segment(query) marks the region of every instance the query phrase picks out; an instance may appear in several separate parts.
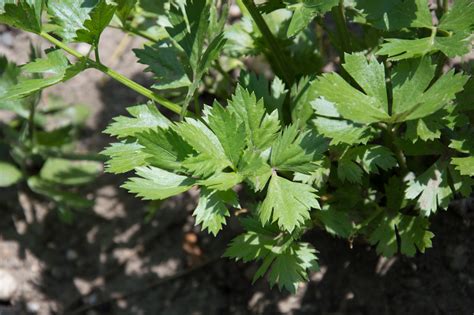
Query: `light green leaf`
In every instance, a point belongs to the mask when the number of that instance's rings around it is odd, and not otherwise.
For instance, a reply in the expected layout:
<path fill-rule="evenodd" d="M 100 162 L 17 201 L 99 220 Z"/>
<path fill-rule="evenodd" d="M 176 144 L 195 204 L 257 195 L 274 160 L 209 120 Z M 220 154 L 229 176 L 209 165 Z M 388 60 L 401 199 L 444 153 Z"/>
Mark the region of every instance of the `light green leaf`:
<path fill-rule="evenodd" d="M 146 162 L 153 166 L 171 171 L 184 171 L 182 163 L 187 156 L 195 154 L 195 152 L 188 143 L 183 140 L 175 131 L 170 128 L 166 129 L 158 127 L 155 130 L 151 129 L 145 132 L 138 133 L 136 136 L 139 144 L 143 146 L 142 152 L 147 155 Z"/>
<path fill-rule="evenodd" d="M 472 31 L 474 26 L 474 2 L 471 0 L 456 0 L 448 12 L 442 16 L 438 28 L 448 31 Z"/>
<path fill-rule="evenodd" d="M 77 31 L 84 28 L 84 23 L 89 17 L 90 12 L 97 4 L 98 0 L 87 1 L 69 0 L 48 0 L 47 7 L 48 5 L 48 12 L 51 16 L 54 23 L 59 26 L 53 30 L 55 34 L 59 35 L 65 42 L 71 42 L 75 40 Z"/>
<path fill-rule="evenodd" d="M 160 113 L 153 103 L 149 103 L 146 105 L 139 105 L 126 108 L 127 110 L 132 117 L 119 116 L 114 118 L 114 122 L 110 124 L 104 132 L 118 138 L 124 138 L 134 136 L 138 133 L 154 129 L 157 127 L 166 128 L 170 125 L 170 121 Z"/>
<path fill-rule="evenodd" d="M 236 193 L 232 190 L 222 191 L 214 191 L 203 188 L 201 188 L 200 196 L 198 204 L 193 214 L 196 218 L 196 225 L 201 224 L 203 230 L 207 230 L 215 236 L 218 234 L 218 233 L 226 223 L 226 217 L 230 216 L 229 212 L 226 205 L 227 203 L 233 207 L 239 207 Z"/>
<path fill-rule="evenodd" d="M 380 101 L 377 97 L 365 94 L 353 87 L 340 76 L 336 73 L 329 73 L 318 77 L 315 83 L 315 88 L 317 91 L 318 95 L 323 97 L 328 101 L 334 104 L 341 116 L 352 121 L 360 123 L 370 123 L 387 120 L 390 118 L 387 112 L 386 113 L 387 104 Z M 350 58 L 344 66 L 349 67 L 350 63 L 353 62 Z M 357 68 L 357 63 L 352 66 Z M 369 84 L 363 82 L 360 85 Z M 353 73 L 358 73 L 353 69 Z"/>
<path fill-rule="evenodd" d="M 314 113 L 314 111 L 311 106 L 318 96 L 317 89 L 316 90 L 317 82 L 316 80 L 312 80 L 311 81 L 309 77 L 302 77 L 299 81 L 292 86 L 290 95 L 291 99 L 292 108 L 291 113 L 293 123 L 297 123 L 301 126 L 304 126 Z"/>
<path fill-rule="evenodd" d="M 10 163 L 0 161 L 0 187 L 7 187 L 13 185 L 19 181 L 22 177 L 22 175 L 20 171 L 17 167 Z"/>
<path fill-rule="evenodd" d="M 377 55 L 387 55 L 389 60 L 395 61 L 412 58 L 420 57 L 440 51 L 450 58 L 453 58 L 457 56 L 462 56 L 470 52 L 471 49 L 470 38 L 469 34 L 463 33 L 455 33 L 448 37 L 435 36 L 434 38 L 429 37 L 414 39 L 409 39 L 387 38 L 385 43 L 381 45 L 381 49 L 377 51 Z"/>
<path fill-rule="evenodd" d="M 61 50 L 55 50 L 48 52 L 45 58 L 39 58 L 25 65 L 20 68 L 26 73 L 43 75 L 47 76 L 43 78 L 21 78 L 16 85 L 11 86 L 3 97 L 6 100 L 22 98 L 48 87 L 68 80 L 77 74 L 85 68 L 85 64 L 80 62 L 73 65 L 71 65 Z"/>
<path fill-rule="evenodd" d="M 239 85 L 238 85 L 234 94 L 229 102 L 228 110 L 236 114 L 240 121 L 244 122 L 247 136 L 246 140 L 249 147 L 258 150 L 264 150 L 270 147 L 275 139 L 280 128 L 280 124 L 277 111 L 275 111 L 271 114 L 266 113 L 263 100 L 261 99 L 257 101 L 255 94 L 251 94 Z"/>
<path fill-rule="evenodd" d="M 81 161 L 69 160 L 58 158 L 48 158 L 40 171 L 40 178 L 59 185 L 81 185 L 89 183 L 95 180 L 102 170 L 102 164 L 94 161 Z"/>
<path fill-rule="evenodd" d="M 188 190 L 193 186 L 195 182 L 192 178 L 175 174 L 155 167 L 136 167 L 136 174 L 138 177 L 131 177 L 126 183 L 120 186 L 135 194 L 145 200 L 162 200 L 167 198 L 184 192 Z"/>
<path fill-rule="evenodd" d="M 270 159 L 272 167 L 281 171 L 289 171 L 307 173 L 315 169 L 315 161 L 322 158 L 322 154 L 327 148 L 327 142 L 321 137 L 319 137 L 310 131 L 304 132 L 299 131 L 296 125 L 291 125 L 285 129 L 273 144 Z"/>
<path fill-rule="evenodd" d="M 455 165 L 457 170 L 459 171 L 461 175 L 474 176 L 474 159 L 473 155 L 468 157 L 451 158 L 451 164 Z"/>
<path fill-rule="evenodd" d="M 333 145 L 337 145 L 343 143 L 351 145 L 360 144 L 365 144 L 374 137 L 371 131 L 370 127 L 361 124 L 353 123 L 349 121 L 345 120 L 331 119 L 323 117 L 318 117 L 312 121 L 317 131 L 326 137 L 331 139 L 330 144 Z"/>
<path fill-rule="evenodd" d="M 232 165 L 227 157 L 223 148 L 216 135 L 204 124 L 198 120 L 187 118 L 185 122 L 178 123 L 173 126 L 173 130 L 189 144 L 198 154 L 198 155 L 185 160 L 183 165 L 196 175 L 208 175 L 220 171 L 226 167 Z"/>
<path fill-rule="evenodd" d="M 132 170 L 137 167 L 146 165 L 146 159 L 151 156 L 147 153 L 143 152 L 144 147 L 138 143 L 130 143 L 123 142 L 119 143 L 112 143 L 111 145 L 101 152 L 101 154 L 105 155 L 109 158 L 105 164 L 106 170 L 107 172 L 117 174 L 124 173 Z"/>
<path fill-rule="evenodd" d="M 208 119 L 209 126 L 219 140 L 226 155 L 233 165 L 237 166 L 246 143 L 245 132 L 245 124 L 238 119 L 235 113 L 223 108 L 218 102 L 214 102 L 213 108 L 209 110 Z"/>
<path fill-rule="evenodd" d="M 268 180 L 272 174 L 272 170 L 270 166 L 266 161 L 259 153 L 247 150 L 244 153 L 238 167 L 238 173 L 245 177 L 254 191 L 260 191 L 264 189 Z"/>
<path fill-rule="evenodd" d="M 435 68 L 431 63 L 429 58 L 423 58 L 421 59 L 404 61 L 397 64 L 394 68 L 392 74 L 393 98 L 393 119 L 399 121 L 403 121 L 421 118 L 434 113 L 448 104 L 451 100 L 455 98 L 455 94 L 461 91 L 468 77 L 461 74 L 455 74 L 451 71 L 442 76 L 433 84 L 428 88 L 433 79 Z"/>
<path fill-rule="evenodd" d="M 217 173 L 206 179 L 198 181 L 198 184 L 206 187 L 210 189 L 221 191 L 225 191 L 231 189 L 238 184 L 242 182 L 243 178 L 240 174 L 232 172 L 228 173 L 220 172 L 222 173 Z"/>
<path fill-rule="evenodd" d="M 435 163 L 421 175 L 416 178 L 409 181 L 405 194 L 407 199 L 416 200 L 416 205 L 420 210 L 422 215 L 427 217 L 436 212 L 438 208 L 447 209 L 449 204 L 453 197 L 453 192 L 448 181 L 452 180 L 452 186 L 454 190 L 464 196 L 468 196 L 471 192 L 474 181 L 471 177 L 462 176 L 453 168 L 448 166 L 447 161 L 440 161 Z"/>
<path fill-rule="evenodd" d="M 344 57 L 345 59 L 344 68 L 347 72 L 359 85 L 367 95 L 376 99 L 378 104 L 388 114 L 388 108 L 387 91 L 385 83 L 385 71 L 383 63 L 378 63 L 373 55 L 369 60 L 362 54 L 354 53 L 356 54 L 349 54 L 345 53 Z"/>
<path fill-rule="evenodd" d="M 266 197 L 258 210 L 259 216 L 263 224 L 270 222 L 278 222 L 279 227 L 291 233 L 295 228 L 303 225 L 306 220 L 310 218 L 309 211 L 313 208 L 319 209 L 319 204 L 315 193 L 315 189 L 308 185 L 300 183 L 296 183 L 279 176 L 274 173 L 271 178 Z"/>

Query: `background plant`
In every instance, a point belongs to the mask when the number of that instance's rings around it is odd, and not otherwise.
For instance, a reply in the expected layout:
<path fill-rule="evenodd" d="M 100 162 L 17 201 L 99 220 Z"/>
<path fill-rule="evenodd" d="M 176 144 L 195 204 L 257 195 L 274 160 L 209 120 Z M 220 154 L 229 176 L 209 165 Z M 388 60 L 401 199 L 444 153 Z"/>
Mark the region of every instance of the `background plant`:
<path fill-rule="evenodd" d="M 227 5 L 204 0 L 163 2 L 149 1 L 98 1 L 85 4 L 81 1 L 3 1 L 2 22 L 42 36 L 55 46 L 46 56 L 24 66 L 23 70 L 35 73 L 45 73 L 45 77 L 21 81 L 6 90 L 3 100 L 23 98 L 52 85 L 65 81 L 87 68 L 96 68 L 151 100 L 148 104 L 129 107 L 130 117 L 119 116 L 105 131 L 120 140 L 102 152 L 108 156 L 107 171 L 115 173 L 136 172 L 122 187 L 144 199 L 161 200 L 199 186 L 201 195 L 195 211 L 196 223 L 215 235 L 222 229 L 231 213 L 238 214 L 244 231 L 231 242 L 225 256 L 247 261 L 261 260 L 255 279 L 267 274 L 270 283 L 294 292 L 299 282 L 307 279 L 307 272 L 317 268 L 317 251 L 307 242 L 302 241 L 307 230 L 317 227 L 344 239 L 362 238 L 374 245 L 380 254 L 390 256 L 399 253 L 411 256 L 430 247 L 433 234 L 429 230 L 429 218 L 440 209 L 447 209 L 452 199 L 471 195 L 474 171 L 473 147 L 471 62 L 458 63 L 454 68 L 450 59 L 470 53 L 474 16 L 474 4 L 471 0 L 444 1 L 433 4 L 423 0 L 399 1 L 270 1 L 257 4 L 248 0 L 237 2 L 245 16 L 240 20 L 227 26 Z M 157 80 L 150 89 L 129 80 L 101 63 L 99 49 L 101 32 L 109 25 L 144 38 L 150 43 L 135 52 L 140 62 L 146 64 Z M 275 76 L 271 79 L 243 71 L 236 83 L 230 70 L 247 68 L 241 61 L 246 56 L 264 57 Z M 320 75 L 322 68 L 335 52 L 342 66 L 336 71 Z M 85 57 L 67 45 L 71 42 L 90 43 L 90 52 Z M 251 198 L 239 201 L 236 186 L 249 190 Z M 156 104 L 177 114 L 174 121 L 161 114 Z M 63 50 L 76 58 L 72 63 L 58 49 Z M 210 96 L 212 106 L 200 104 Z"/>
<path fill-rule="evenodd" d="M 74 209 L 83 209 L 91 206 L 92 202 L 76 192 L 77 188 L 94 180 L 102 170 L 101 157 L 97 155 L 77 153 L 75 140 L 78 133 L 88 115 L 88 109 L 84 105 L 76 104 L 66 104 L 59 98 L 51 95 L 47 98 L 42 98 L 39 90 L 23 98 L 11 97 L 9 93 L 15 93 L 15 87 L 44 80 L 38 72 L 46 66 L 45 71 L 49 70 L 49 64 L 42 65 L 43 59 L 38 59 L 21 68 L 2 57 L 0 61 L 0 94 L 6 99 L 0 103 L 0 109 L 9 112 L 12 116 L 8 122 L 0 122 L 0 132 L 1 136 L 0 149 L 0 187 L 8 187 L 16 184 L 20 191 L 24 186 L 49 200 L 54 202 L 61 218 L 68 222 L 72 219 Z M 64 56 L 56 51 L 48 53 L 48 58 L 56 58 L 66 60 Z M 36 52 L 32 48 L 32 58 L 36 58 Z"/>

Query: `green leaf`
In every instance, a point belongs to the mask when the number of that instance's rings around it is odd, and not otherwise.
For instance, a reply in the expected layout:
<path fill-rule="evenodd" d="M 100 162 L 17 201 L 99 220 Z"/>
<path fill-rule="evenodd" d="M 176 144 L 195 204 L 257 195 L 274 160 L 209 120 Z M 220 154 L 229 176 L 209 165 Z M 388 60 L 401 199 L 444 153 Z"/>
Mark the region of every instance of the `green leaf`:
<path fill-rule="evenodd" d="M 376 99 L 378 106 L 382 108 L 384 112 L 388 113 L 388 109 L 387 90 L 385 84 L 385 71 L 383 63 L 378 63 L 374 56 L 369 60 L 362 54 L 349 54 L 345 53 L 344 57 L 345 59 L 344 68 L 347 72 L 358 84 L 368 96 Z"/>
<path fill-rule="evenodd" d="M 274 173 L 271 178 L 266 197 L 258 210 L 259 216 L 263 224 L 270 222 L 278 222 L 279 227 L 291 233 L 295 228 L 303 225 L 305 221 L 310 218 L 310 213 L 311 208 L 319 209 L 319 204 L 315 193 L 315 189 L 308 185 L 300 183 L 296 183 L 279 176 Z"/>
<path fill-rule="evenodd" d="M 436 113 L 435 114 L 416 120 L 412 120 L 407 122 L 407 129 L 404 137 L 415 143 L 419 140 L 426 141 L 437 139 L 441 137 L 441 131 L 444 127 L 444 123 Z"/>
<path fill-rule="evenodd" d="M 271 286 L 277 284 L 280 289 L 284 288 L 290 292 L 295 293 L 300 282 L 307 281 L 307 275 L 308 271 L 316 271 L 319 267 L 317 263 L 316 251 L 310 244 L 301 242 L 296 242 L 291 239 L 283 238 L 283 241 L 278 241 L 272 231 L 267 228 L 261 227 L 256 229 L 252 229 L 245 233 L 240 235 L 232 240 L 224 255 L 225 257 L 232 258 L 246 262 L 254 260 L 263 260 L 262 264 L 257 271 L 254 277 L 254 281 L 261 277 L 270 269 L 268 276 Z"/>
<path fill-rule="evenodd" d="M 257 75 L 252 72 L 245 72 L 240 74 L 239 81 L 240 85 L 245 89 L 251 93 L 253 92 L 256 95 L 257 99 L 263 98 L 264 103 L 265 107 L 268 112 L 273 112 L 274 110 L 278 110 L 278 113 L 281 114 L 283 103 L 285 99 L 288 92 L 285 88 L 285 85 L 282 80 L 276 77 L 271 82 L 262 75 Z"/>
<path fill-rule="evenodd" d="M 355 0 L 357 9 L 361 10 L 362 15 L 366 20 L 370 24 L 376 28 L 386 31 L 391 31 L 409 27 L 422 28 L 432 28 L 432 18 L 428 8 L 428 4 L 426 0 L 381 0 L 377 1 L 369 0 Z"/>
<path fill-rule="evenodd" d="M 465 196 L 468 196 L 471 192 L 474 180 L 469 177 L 461 176 L 457 171 L 450 167 L 448 167 L 448 162 L 439 160 L 435 163 L 421 175 L 416 178 L 409 181 L 405 194 L 407 199 L 416 200 L 416 204 L 422 214 L 427 217 L 436 212 L 438 207 L 446 210 L 453 197 L 453 192 L 448 181 L 452 180 L 452 186 L 456 193 L 460 193 Z"/>
<path fill-rule="evenodd" d="M 236 114 L 223 108 L 218 102 L 214 102 L 212 109 L 210 109 L 207 115 L 209 126 L 219 140 L 226 155 L 233 165 L 237 166 L 246 143 L 245 132 L 245 124 L 237 118 Z"/>
<path fill-rule="evenodd" d="M 338 167 L 338 177 L 343 181 L 348 181 L 354 183 L 361 183 L 362 175 L 362 170 L 369 174 L 371 173 L 378 174 L 379 170 L 387 170 L 396 166 L 397 162 L 392 153 L 388 148 L 377 145 L 367 145 L 365 146 L 361 146 L 349 149 L 339 160 Z"/>
<path fill-rule="evenodd" d="M 226 223 L 226 217 L 230 216 L 226 203 L 234 207 L 239 207 L 236 193 L 232 190 L 222 191 L 214 191 L 203 188 L 201 188 L 200 196 L 198 204 L 193 214 L 196 218 L 196 225 L 201 224 L 203 230 L 207 230 L 215 236 L 218 234 L 218 233 Z"/>
<path fill-rule="evenodd" d="M 166 29 L 172 39 L 176 42 L 186 55 L 190 65 L 193 70 L 197 70 L 200 59 L 201 60 L 203 48 L 207 30 L 209 26 L 210 6 L 209 2 L 205 0 L 193 0 L 186 2 L 185 12 L 178 7 L 180 6 L 172 6 L 168 16 L 173 27 L 167 27 Z"/>
<path fill-rule="evenodd" d="M 198 120 L 187 118 L 185 122 L 178 123 L 173 126 L 173 130 L 189 144 L 198 154 L 198 155 L 185 160 L 183 165 L 197 176 L 202 175 L 206 176 L 220 171 L 231 164 L 225 153 L 224 149 L 216 135 L 203 123 Z"/>
<path fill-rule="evenodd" d="M 398 251 L 408 256 L 415 256 L 417 249 L 424 254 L 425 249 L 432 247 L 431 239 L 434 237 L 434 234 L 428 230 L 429 225 L 429 221 L 425 218 L 417 216 L 409 216 L 401 214 L 397 214 L 396 216 L 390 216 L 382 215 L 374 222 L 376 226 L 375 230 L 369 235 L 369 242 L 373 245 L 377 244 L 376 251 L 384 256 L 389 257 L 393 256 Z M 397 239 L 397 232 L 400 240 L 400 247 L 398 246 Z"/>
<path fill-rule="evenodd" d="M 198 184 L 214 190 L 225 191 L 231 189 L 238 184 L 242 182 L 243 178 L 241 174 L 232 172 L 228 173 L 220 172 L 222 173 L 217 173 L 206 179 L 198 181 Z"/>
<path fill-rule="evenodd" d="M 438 26 L 432 30 L 433 34 L 429 37 L 413 39 L 403 39 L 391 38 L 385 40 L 387 41 L 376 54 L 383 55 L 388 55 L 389 60 L 398 60 L 419 57 L 438 51 L 442 52 L 447 56 L 451 58 L 464 55 L 471 51 L 471 34 L 474 24 L 474 4 L 469 0 L 462 0 L 460 1 L 455 1 L 452 8 L 447 13 L 443 15 Z M 437 34 L 438 29 L 443 31 L 443 33 Z M 415 26 L 418 27 L 431 27 L 427 25 L 425 26 Z"/>
<path fill-rule="evenodd" d="M 474 26 L 474 3 L 470 0 L 456 0 L 448 12 L 442 16 L 438 28 L 449 31 L 472 31 Z"/>
<path fill-rule="evenodd" d="M 330 145 L 336 145 L 341 143 L 352 144 L 365 144 L 372 138 L 374 134 L 369 126 L 362 124 L 354 123 L 348 120 L 343 120 L 333 103 L 329 102 L 322 97 L 310 102 L 317 116 L 312 122 L 317 131 L 326 137 L 331 139 Z"/>
<path fill-rule="evenodd" d="M 457 56 L 462 56 L 470 52 L 471 48 L 470 39 L 470 34 L 462 33 L 454 33 L 453 35 L 446 37 L 437 36 L 413 39 L 405 39 L 391 38 L 385 39 L 385 43 L 381 45 L 381 49 L 377 51 L 377 55 L 387 55 L 389 60 L 395 61 L 412 58 L 420 57 L 440 51 L 450 58 L 453 58 Z"/>
<path fill-rule="evenodd" d="M 126 183 L 120 186 L 135 194 L 145 200 L 162 200 L 167 198 L 184 192 L 190 189 L 194 185 L 195 181 L 191 178 L 179 175 L 154 167 L 148 166 L 150 167 L 139 167 L 135 168 L 137 177 L 130 178 Z"/>
<path fill-rule="evenodd" d="M 44 0 L 22 0 L 12 1 L 4 0 L 0 2 L 0 22 L 25 31 L 39 34 L 42 29 L 41 16 L 44 4 Z"/>
<path fill-rule="evenodd" d="M 287 36 L 290 37 L 295 35 L 303 30 L 311 21 L 316 15 L 325 13 L 338 4 L 339 0 L 303 0 L 303 1 L 290 6 L 288 7 L 294 12 L 290 23 L 287 32 Z"/>
<path fill-rule="evenodd" d="M 347 181 L 353 183 L 361 183 L 361 180 L 363 172 L 361 168 L 354 162 L 348 159 L 341 159 L 338 164 L 337 170 L 337 174 L 340 180 L 344 182 L 345 181 Z"/>
<path fill-rule="evenodd" d="M 107 148 L 100 153 L 109 157 L 105 165 L 107 172 L 116 174 L 125 173 L 134 169 L 137 167 L 147 165 L 146 160 L 150 155 L 147 153 L 143 152 L 144 147 L 138 143 L 129 143 L 123 142 L 119 143 L 113 143 Z"/>
<path fill-rule="evenodd" d="M 359 61 L 363 56 L 355 54 L 354 58 L 349 58 L 343 66 L 350 71 L 357 83 L 366 89 L 365 94 L 353 87 L 340 76 L 336 73 L 323 74 L 322 76 L 318 77 L 315 83 L 315 88 L 319 96 L 322 96 L 326 100 L 334 104 L 341 116 L 352 121 L 359 123 L 370 123 L 387 120 L 389 119 L 387 108 L 386 98 L 384 103 L 382 98 L 382 94 L 379 87 L 380 83 L 374 80 L 380 76 L 380 65 L 374 60 L 367 63 Z M 375 71 L 375 73 L 365 72 L 366 78 L 361 75 L 365 71 Z M 380 82 L 385 82 L 383 75 Z M 346 54 L 346 58 L 350 56 Z"/>
<path fill-rule="evenodd" d="M 145 46 L 144 49 L 134 49 L 135 54 L 139 58 L 139 62 L 148 66 L 145 71 L 153 72 L 155 81 L 152 87 L 159 90 L 164 89 L 172 89 L 191 86 L 191 81 L 186 72 L 181 57 L 179 50 L 173 46 L 167 43 L 163 43 L 161 44 L 157 44 L 153 46 Z"/>
<path fill-rule="evenodd" d="M 451 158 L 451 164 L 455 165 L 457 170 L 459 171 L 461 175 L 474 176 L 474 159 L 473 155 L 468 157 Z"/>
<path fill-rule="evenodd" d="M 153 103 L 149 103 L 146 105 L 139 105 L 126 108 L 127 110 L 132 117 L 119 116 L 114 118 L 114 122 L 110 124 L 104 132 L 112 136 L 119 138 L 124 138 L 134 136 L 138 133 L 154 129 L 157 127 L 166 128 L 170 125 L 170 121 L 160 113 Z"/>
<path fill-rule="evenodd" d="M 139 0 L 114 0 L 117 4 L 116 14 L 119 18 L 123 25 L 125 25 L 129 16 L 130 16 L 136 5 L 138 1 Z"/>
<path fill-rule="evenodd" d="M 264 150 L 270 147 L 273 142 L 277 137 L 277 134 L 280 128 L 280 124 L 277 111 L 275 111 L 271 114 L 266 113 L 263 100 L 261 99 L 257 101 L 255 94 L 251 94 L 242 87 L 238 85 L 234 94 L 229 102 L 228 109 L 236 115 L 240 121 L 244 123 L 247 137 L 246 138 L 247 144 L 251 149 Z"/>
<path fill-rule="evenodd" d="M 186 157 L 195 153 L 195 152 L 188 143 L 183 140 L 175 131 L 170 128 L 166 129 L 158 127 L 156 130 L 151 130 L 137 134 L 136 136 L 139 142 L 143 147 L 142 152 L 147 155 L 146 162 L 153 166 L 172 171 L 184 171 L 182 164 Z"/>
<path fill-rule="evenodd" d="M 296 125 L 291 125 L 285 129 L 273 144 L 270 159 L 272 167 L 281 171 L 289 171 L 307 173 L 315 169 L 315 161 L 322 158 L 322 154 L 327 148 L 327 143 L 323 138 L 319 137 L 310 131 L 305 132 L 301 132 L 298 130 Z"/>
<path fill-rule="evenodd" d="M 244 153 L 239 164 L 238 169 L 239 174 L 245 177 L 247 181 L 253 189 L 255 191 L 260 191 L 264 189 L 268 180 L 272 174 L 272 170 L 266 161 L 266 159 L 256 152 L 247 150 Z"/>
<path fill-rule="evenodd" d="M 0 187 L 7 187 L 13 185 L 19 181 L 22 177 L 22 175 L 20 171 L 15 165 L 6 162 L 0 161 Z"/>
<path fill-rule="evenodd" d="M 61 37 L 66 42 L 71 42 L 75 40 L 77 31 L 84 28 L 84 22 L 90 18 L 89 15 L 91 11 L 97 4 L 98 0 L 85 1 L 71 0 L 48 0 L 47 7 L 48 5 L 48 12 L 51 16 L 52 22 L 59 26 L 52 31 Z"/>
<path fill-rule="evenodd" d="M 30 189 L 36 193 L 43 195 L 61 205 L 68 207 L 80 209 L 85 208 L 91 207 L 94 202 L 83 197 L 76 193 L 62 190 L 59 189 L 58 186 L 50 182 L 44 180 L 37 176 L 33 176 L 29 177 L 27 182 Z"/>
<path fill-rule="evenodd" d="M 29 111 L 25 107 L 24 100 L 15 99 L 5 100 L 4 96 L 12 86 L 17 85 L 21 70 L 16 64 L 8 61 L 6 57 L 0 55 L 0 109 L 14 112 L 21 117 L 25 118 L 29 117 Z"/>
<path fill-rule="evenodd" d="M 290 95 L 291 97 L 291 102 L 292 106 L 291 115 L 293 123 L 297 123 L 301 126 L 304 126 L 314 113 L 314 111 L 311 106 L 313 101 L 317 99 L 318 95 L 316 87 L 317 85 L 317 80 L 312 80 L 308 77 L 302 77 L 299 81 L 292 86 Z"/>
<path fill-rule="evenodd" d="M 462 91 L 464 85 L 467 81 L 468 77 L 461 74 L 456 74 L 451 71 L 442 76 L 430 86 L 430 82 L 433 80 L 435 68 L 431 63 L 429 57 L 420 59 L 404 61 L 397 64 L 394 68 L 392 74 L 393 98 L 393 117 L 398 121 L 403 121 L 421 118 L 434 113 L 448 104 L 451 100 L 455 98 L 455 94 Z"/>
<path fill-rule="evenodd" d="M 374 137 L 370 127 L 355 123 L 345 120 L 331 119 L 323 117 L 318 117 L 312 121 L 317 131 L 323 135 L 331 140 L 329 145 L 337 145 L 343 143 L 351 145 L 360 144 L 365 144 Z"/>
<path fill-rule="evenodd" d="M 207 72 L 212 63 L 217 59 L 227 40 L 221 32 L 211 41 L 206 49 L 203 54 L 199 62 L 196 73 L 196 77 L 200 78 Z"/>
<path fill-rule="evenodd" d="M 16 85 L 11 86 L 2 98 L 7 100 L 23 98 L 43 89 L 61 82 L 67 81 L 80 72 L 85 69 L 85 64 L 80 62 L 73 65 L 71 65 L 61 50 L 55 50 L 48 52 L 45 58 L 39 58 L 21 67 L 22 71 L 26 73 L 38 75 L 48 75 L 43 78 L 21 78 Z"/>
<path fill-rule="evenodd" d="M 79 41 L 88 43 L 92 45 L 97 46 L 99 42 L 100 36 L 105 28 L 108 26 L 115 13 L 116 8 L 116 4 L 110 4 L 105 0 L 99 0 L 96 6 L 90 11 L 89 15 L 90 17 L 83 23 L 84 29 L 79 29 L 76 33 L 76 40 Z"/>
<path fill-rule="evenodd" d="M 306 281 L 308 281 L 307 272 L 309 270 L 315 270 L 319 269 L 317 262 L 316 251 L 312 246 L 307 243 L 294 243 L 288 250 L 280 255 L 277 255 L 274 260 L 268 277 L 271 286 L 277 284 L 280 290 L 284 288 L 295 295 L 299 283 Z"/>
<path fill-rule="evenodd" d="M 48 158 L 40 171 L 40 178 L 59 185 L 81 185 L 89 183 L 95 180 L 102 170 L 102 164 L 94 161 L 76 161 L 57 158 Z"/>
<path fill-rule="evenodd" d="M 347 212 L 336 209 L 331 207 L 328 209 L 324 209 L 316 212 L 316 218 L 322 222 L 325 230 L 329 233 L 336 236 L 343 238 L 348 238 L 351 236 L 354 229 L 353 224 L 350 217 Z"/>

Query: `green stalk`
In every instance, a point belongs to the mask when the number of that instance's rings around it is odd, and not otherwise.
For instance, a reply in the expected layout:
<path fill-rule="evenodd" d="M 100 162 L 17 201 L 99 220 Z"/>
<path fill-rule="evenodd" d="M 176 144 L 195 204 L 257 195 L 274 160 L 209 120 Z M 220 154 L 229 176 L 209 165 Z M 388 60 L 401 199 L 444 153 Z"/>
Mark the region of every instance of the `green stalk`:
<path fill-rule="evenodd" d="M 394 153 L 401 170 L 403 175 L 407 174 L 408 173 L 408 169 L 406 161 L 406 158 L 402 150 L 396 143 L 396 137 L 397 137 L 393 129 L 393 125 L 390 124 L 386 126 L 383 124 L 378 125 L 381 126 L 386 132 L 388 137 L 389 143 L 388 143 Z"/>
<path fill-rule="evenodd" d="M 102 72 L 117 81 L 128 87 L 138 93 L 174 112 L 178 114 L 182 112 L 181 106 L 162 97 L 150 90 L 124 76 L 120 74 L 99 62 L 97 62 L 81 54 L 77 51 L 54 37 L 45 32 L 41 32 L 39 35 L 73 56 L 79 59 L 84 60 L 92 67 Z M 187 111 L 185 111 L 186 115 L 191 114 Z"/>
<path fill-rule="evenodd" d="M 132 26 L 129 25 L 125 27 L 122 30 L 129 33 L 135 35 L 139 36 L 149 41 L 154 42 L 158 42 L 159 39 L 152 36 Z"/>
<path fill-rule="evenodd" d="M 293 72 L 290 67 L 286 57 L 284 56 L 282 46 L 281 48 L 279 44 L 271 31 L 260 13 L 253 0 L 242 0 L 242 2 L 246 8 L 256 24 L 262 34 L 263 40 L 269 50 L 269 54 L 274 58 L 276 69 L 277 67 L 279 71 L 283 77 L 282 78 L 289 86 L 293 81 L 294 77 Z"/>
<path fill-rule="evenodd" d="M 338 35 L 342 50 L 347 53 L 352 52 L 352 43 L 350 34 L 347 26 L 345 14 L 344 0 L 340 0 L 338 6 L 333 8 L 332 12 L 335 20 Z M 344 53 L 341 53 L 341 59 L 343 59 Z"/>

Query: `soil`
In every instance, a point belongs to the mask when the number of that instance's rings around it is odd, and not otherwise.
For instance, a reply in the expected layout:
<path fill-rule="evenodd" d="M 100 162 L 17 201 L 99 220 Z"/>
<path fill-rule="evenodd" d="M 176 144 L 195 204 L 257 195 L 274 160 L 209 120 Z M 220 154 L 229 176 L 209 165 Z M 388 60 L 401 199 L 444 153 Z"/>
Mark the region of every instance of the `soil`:
<path fill-rule="evenodd" d="M 64 224 L 49 204 L 27 193 L 10 189 L 0 191 L 0 268 L 9 271 L 18 280 L 19 288 L 11 301 L 0 303 L 0 314 L 164 314 L 168 315 L 257 314 L 428 314 L 471 315 L 474 311 L 474 247 L 474 207 L 467 200 L 436 216 L 431 227 L 436 236 L 432 248 L 414 258 L 398 257 L 387 259 L 378 257 L 373 248 L 363 243 L 350 244 L 317 231 L 305 236 L 319 251 L 320 271 L 313 273 L 309 282 L 302 285 L 294 296 L 269 288 L 267 281 L 259 280 L 252 286 L 251 279 L 258 265 L 238 263 L 220 258 L 228 241 L 239 232 L 238 224 L 231 220 L 229 227 L 216 239 L 195 227 L 191 213 L 196 204 L 196 192 L 192 191 L 157 205 L 142 202 L 118 188 L 125 178 L 104 174 L 85 192 L 96 201 L 94 208 L 77 214 L 73 224 Z M 102 150 L 111 140 L 101 132 L 114 116 L 126 113 L 125 107 L 145 101 L 142 97 L 93 70 L 89 70 L 67 83 L 47 90 L 46 95 L 60 95 L 68 102 L 87 104 L 92 111 L 78 149 L 96 152 Z M 131 52 L 131 48 L 142 45 L 137 39 L 123 41 L 122 33 L 108 29 L 102 39 L 102 54 L 106 64 L 114 64 L 116 70 L 146 85 L 151 82 Z M 44 48 L 49 46 L 36 38 L 9 30 L 0 33 L 0 53 L 19 63 L 26 62 L 30 40 Z M 109 59 L 120 42 L 126 43 L 126 53 L 113 60 Z M 149 207 L 161 207 L 149 222 L 145 220 Z"/>

